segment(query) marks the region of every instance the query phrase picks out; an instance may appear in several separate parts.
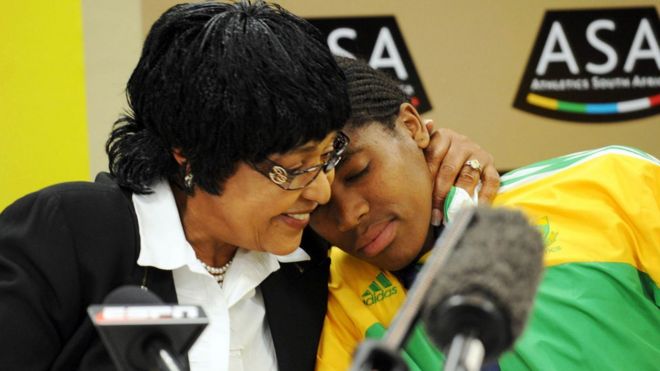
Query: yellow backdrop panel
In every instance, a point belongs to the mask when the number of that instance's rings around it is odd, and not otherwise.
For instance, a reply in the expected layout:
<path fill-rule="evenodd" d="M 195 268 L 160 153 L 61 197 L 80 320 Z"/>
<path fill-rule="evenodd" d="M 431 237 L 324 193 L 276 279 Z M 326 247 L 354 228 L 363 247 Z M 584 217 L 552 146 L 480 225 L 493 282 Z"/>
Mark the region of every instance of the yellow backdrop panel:
<path fill-rule="evenodd" d="M 76 179 L 89 179 L 89 160 L 85 114 L 83 46 L 81 6 L 79 1 L 32 0 L 28 1 L 6 1 L 0 14 L 0 210 L 22 195 L 52 183 Z"/>

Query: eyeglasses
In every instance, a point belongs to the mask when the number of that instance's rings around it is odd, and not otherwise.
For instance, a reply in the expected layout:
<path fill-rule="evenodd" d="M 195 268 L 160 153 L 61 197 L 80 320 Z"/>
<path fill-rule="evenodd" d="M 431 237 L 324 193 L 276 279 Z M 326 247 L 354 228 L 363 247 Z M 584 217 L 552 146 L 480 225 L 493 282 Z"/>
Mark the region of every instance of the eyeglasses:
<path fill-rule="evenodd" d="M 340 161 L 344 152 L 350 141 L 348 137 L 343 132 L 338 132 L 333 144 L 333 151 L 329 154 L 329 158 L 325 162 L 305 169 L 295 170 L 287 169 L 273 161 L 268 159 L 259 164 L 249 163 L 255 170 L 267 177 L 274 183 L 284 190 L 298 190 L 306 187 L 312 183 L 322 170 L 327 173 L 334 169 Z"/>

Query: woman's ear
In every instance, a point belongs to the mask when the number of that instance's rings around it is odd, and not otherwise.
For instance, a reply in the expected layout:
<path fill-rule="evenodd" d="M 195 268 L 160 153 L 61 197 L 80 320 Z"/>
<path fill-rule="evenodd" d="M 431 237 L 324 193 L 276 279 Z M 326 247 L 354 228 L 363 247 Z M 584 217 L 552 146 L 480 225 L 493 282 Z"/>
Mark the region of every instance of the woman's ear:
<path fill-rule="evenodd" d="M 172 150 L 172 154 L 175 159 L 180 166 L 185 164 L 187 163 L 187 159 L 183 154 L 181 149 L 179 148 L 175 148 Z"/>
<path fill-rule="evenodd" d="M 400 106 L 399 113 L 397 120 L 406 130 L 412 138 L 417 144 L 419 148 L 424 149 L 429 145 L 430 140 L 430 136 L 418 112 L 412 104 L 408 103 L 402 103 Z"/>

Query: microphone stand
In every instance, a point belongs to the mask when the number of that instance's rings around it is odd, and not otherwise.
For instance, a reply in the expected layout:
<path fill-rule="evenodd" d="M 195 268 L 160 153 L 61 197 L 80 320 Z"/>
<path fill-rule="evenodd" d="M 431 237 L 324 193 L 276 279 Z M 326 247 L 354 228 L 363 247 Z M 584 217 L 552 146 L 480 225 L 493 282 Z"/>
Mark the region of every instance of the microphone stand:
<path fill-rule="evenodd" d="M 169 344 L 159 339 L 153 341 L 147 346 L 146 351 L 152 362 L 154 362 L 157 366 L 157 370 L 164 371 L 186 371 L 188 367 L 184 367 L 177 359 L 170 350 Z"/>
<path fill-rule="evenodd" d="M 474 216 L 476 208 L 464 208 L 456 216 L 450 225 L 444 231 L 434 244 L 432 254 L 421 269 L 409 291 L 406 299 L 386 333 L 382 341 L 370 340 L 365 341 L 357 348 L 350 371 L 369 371 L 376 370 L 389 371 L 408 370 L 399 354 L 410 334 L 424 304 L 425 300 L 437 274 L 446 263 Z"/>

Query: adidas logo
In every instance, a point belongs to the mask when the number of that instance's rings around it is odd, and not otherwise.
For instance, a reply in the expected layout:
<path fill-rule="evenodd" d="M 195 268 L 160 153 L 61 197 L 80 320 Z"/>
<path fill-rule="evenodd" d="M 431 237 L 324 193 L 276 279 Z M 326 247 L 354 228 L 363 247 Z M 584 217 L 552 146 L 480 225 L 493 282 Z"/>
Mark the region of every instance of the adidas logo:
<path fill-rule="evenodd" d="M 385 276 L 381 271 L 377 276 L 375 280 L 370 283 L 367 290 L 361 295 L 363 303 L 368 306 L 378 303 L 386 298 L 397 294 L 397 287 L 393 285 L 391 281 L 385 277 Z"/>

